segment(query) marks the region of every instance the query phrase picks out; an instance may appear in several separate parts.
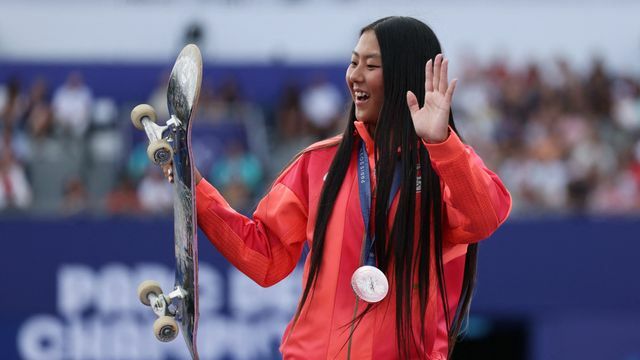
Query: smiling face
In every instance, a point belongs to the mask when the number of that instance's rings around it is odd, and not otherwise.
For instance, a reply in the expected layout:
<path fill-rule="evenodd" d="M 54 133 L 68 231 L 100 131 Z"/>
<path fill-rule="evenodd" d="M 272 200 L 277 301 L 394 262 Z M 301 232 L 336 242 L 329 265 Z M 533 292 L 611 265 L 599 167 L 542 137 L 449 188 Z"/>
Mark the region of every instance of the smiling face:
<path fill-rule="evenodd" d="M 380 48 L 374 31 L 368 30 L 362 34 L 351 56 L 351 62 L 346 73 L 346 82 L 355 105 L 355 113 L 356 119 L 370 126 L 375 126 L 378 120 L 379 115 L 383 102 L 383 81 L 382 62 Z"/>

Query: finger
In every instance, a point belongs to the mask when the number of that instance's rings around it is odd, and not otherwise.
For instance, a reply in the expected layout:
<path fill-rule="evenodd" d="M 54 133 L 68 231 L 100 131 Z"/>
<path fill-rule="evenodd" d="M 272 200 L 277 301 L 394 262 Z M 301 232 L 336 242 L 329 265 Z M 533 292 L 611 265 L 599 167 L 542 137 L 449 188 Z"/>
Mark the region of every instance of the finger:
<path fill-rule="evenodd" d="M 173 183 L 174 178 L 173 175 L 172 167 L 167 165 L 166 176 L 166 177 L 170 183 Z"/>
<path fill-rule="evenodd" d="M 425 66 L 425 93 L 428 92 L 433 91 L 433 72 L 432 67 L 433 69 L 433 64 L 432 59 L 428 60 Z"/>
<path fill-rule="evenodd" d="M 440 78 L 439 91 L 440 93 L 444 93 L 447 91 L 448 87 L 448 59 L 445 59 L 442 64 Z"/>
<path fill-rule="evenodd" d="M 442 58 L 442 54 L 437 54 L 434 62 L 433 79 L 433 89 L 437 91 L 439 89 L 440 75 L 441 64 Z"/>
<path fill-rule="evenodd" d="M 417 98 L 413 92 L 409 91 L 407 93 L 407 104 L 409 108 L 411 115 L 415 113 L 420 109 L 419 106 Z"/>
<path fill-rule="evenodd" d="M 446 92 L 445 96 L 449 104 L 451 104 L 454 91 L 457 83 L 457 79 L 453 79 L 449 85 L 449 86 Z"/>
<path fill-rule="evenodd" d="M 171 178 L 173 174 L 172 173 L 172 168 L 171 166 L 167 164 L 162 167 L 163 175 L 165 178 L 169 179 Z"/>

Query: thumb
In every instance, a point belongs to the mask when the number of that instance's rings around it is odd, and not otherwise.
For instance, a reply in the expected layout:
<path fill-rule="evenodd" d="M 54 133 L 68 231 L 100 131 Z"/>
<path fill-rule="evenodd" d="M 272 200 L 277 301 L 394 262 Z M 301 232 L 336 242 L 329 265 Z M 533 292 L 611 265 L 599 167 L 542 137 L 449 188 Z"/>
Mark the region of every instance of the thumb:
<path fill-rule="evenodd" d="M 408 90 L 407 95 L 407 104 L 412 115 L 420 109 L 419 106 L 418 101 L 414 93 Z"/>

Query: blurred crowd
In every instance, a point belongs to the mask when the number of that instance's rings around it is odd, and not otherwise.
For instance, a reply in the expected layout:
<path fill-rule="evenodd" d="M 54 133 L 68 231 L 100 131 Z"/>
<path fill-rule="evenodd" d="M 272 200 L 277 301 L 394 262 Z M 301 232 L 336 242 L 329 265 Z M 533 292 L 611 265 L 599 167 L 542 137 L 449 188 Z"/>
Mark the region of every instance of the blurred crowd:
<path fill-rule="evenodd" d="M 466 65 L 456 102 L 456 119 L 466 140 L 503 179 L 514 199 L 514 214 L 541 215 L 565 213 L 576 214 L 615 215 L 640 214 L 640 81 L 629 74 L 614 75 L 608 72 L 603 61 L 595 57 L 587 71 L 577 72 L 566 61 L 559 59 L 547 66 L 531 64 L 517 71 L 498 61 L 485 68 L 474 67 L 472 60 Z"/>
<path fill-rule="evenodd" d="M 629 75 L 611 73 L 602 61 L 595 59 L 587 70 L 578 71 L 562 60 L 543 66 L 533 64 L 517 68 L 497 60 L 482 66 L 472 61 L 463 62 L 459 85 L 454 96 L 454 116 L 461 135 L 503 180 L 514 198 L 513 215 L 528 216 L 567 214 L 619 215 L 640 213 L 640 80 Z M 0 84 L 0 211 L 4 216 L 17 215 L 69 216 L 77 214 L 142 216 L 171 214 L 173 189 L 164 179 L 158 167 L 152 166 L 146 156 L 146 135 L 133 129 L 128 118 L 132 104 L 117 104 L 110 98 L 96 98 L 80 73 L 73 72 L 61 86 L 51 90 L 46 78 L 27 85 L 15 76 Z M 240 212 L 249 213 L 271 182 L 298 151 L 313 142 L 340 132 L 343 127 L 348 100 L 346 90 L 319 77 L 308 84 L 291 83 L 279 91 L 279 101 L 274 104 L 257 104 L 246 99 L 237 81 L 230 77 L 215 85 L 204 81 L 196 120 L 193 131 L 193 146 L 198 168 Z M 165 75 L 147 100 L 157 110 L 159 119 L 167 119 Z"/>

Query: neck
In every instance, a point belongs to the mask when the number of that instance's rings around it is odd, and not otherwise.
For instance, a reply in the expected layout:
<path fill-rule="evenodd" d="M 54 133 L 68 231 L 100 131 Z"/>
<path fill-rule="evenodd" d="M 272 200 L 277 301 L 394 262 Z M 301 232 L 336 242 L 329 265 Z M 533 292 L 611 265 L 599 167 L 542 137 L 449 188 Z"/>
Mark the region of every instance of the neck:
<path fill-rule="evenodd" d="M 372 139 L 376 136 L 375 135 L 376 124 L 374 124 L 366 123 L 365 126 L 368 132 Z"/>

